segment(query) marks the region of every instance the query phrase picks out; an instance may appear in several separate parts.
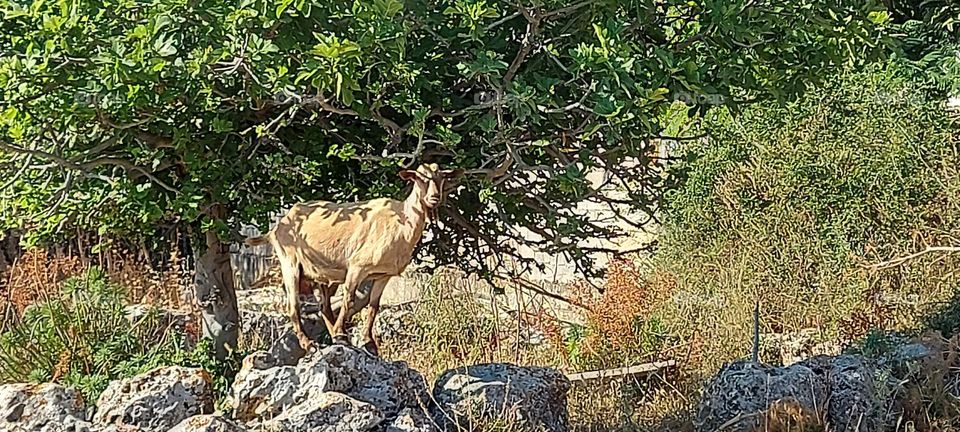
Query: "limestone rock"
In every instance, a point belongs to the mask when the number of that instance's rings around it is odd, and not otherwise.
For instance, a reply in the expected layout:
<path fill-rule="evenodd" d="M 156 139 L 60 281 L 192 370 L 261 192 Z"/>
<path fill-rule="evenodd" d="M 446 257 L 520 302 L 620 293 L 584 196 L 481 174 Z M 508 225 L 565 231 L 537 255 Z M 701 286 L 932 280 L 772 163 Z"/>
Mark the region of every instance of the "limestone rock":
<path fill-rule="evenodd" d="M 512 430 L 568 431 L 567 402 L 566 397 L 571 385 L 564 375 L 553 369 L 536 367 L 521 367 L 509 364 L 484 364 L 446 371 L 436 381 L 433 393 L 437 405 L 433 418 L 445 428 L 452 428 L 449 419 L 453 419 L 459 426 L 470 429 L 493 423 L 509 425 Z"/>
<path fill-rule="evenodd" d="M 12 384 L 0 385 L 0 431 L 74 431 L 79 432 L 89 430 L 89 424 L 84 421 L 86 406 L 80 395 L 74 390 L 55 384 Z"/>
<path fill-rule="evenodd" d="M 829 387 L 826 378 L 803 364 L 795 364 L 781 368 L 745 361 L 737 361 L 726 366 L 706 385 L 696 414 L 695 425 L 697 430 L 705 432 L 756 431 L 763 424 L 779 423 L 785 427 L 789 424 L 805 427 L 822 426 L 824 422 L 824 409 L 829 398 Z"/>
<path fill-rule="evenodd" d="M 186 419 L 174 427 L 170 432 L 245 432 L 244 428 L 235 422 L 216 415 L 198 415 Z"/>
<path fill-rule="evenodd" d="M 403 363 L 386 361 L 355 348 L 336 345 L 326 348 L 310 358 L 305 359 L 298 365 L 301 387 L 295 399 L 309 398 L 320 392 L 339 392 L 375 406 L 388 418 L 394 417 L 404 408 L 420 407 L 430 399 L 423 376 Z"/>
<path fill-rule="evenodd" d="M 120 426 L 132 426 L 145 431 L 166 431 L 186 419 L 195 415 L 211 413 L 213 409 L 213 395 L 210 375 L 204 370 L 180 367 L 163 367 L 129 379 L 113 381 L 101 395 L 97 404 L 98 409 L 94 416 L 94 423 L 99 426 L 115 425 Z"/>
<path fill-rule="evenodd" d="M 304 400 L 297 404 L 263 425 L 264 430 L 283 432 L 313 431 L 320 432 L 359 432 L 375 430 L 384 419 L 382 413 L 372 404 L 362 402 L 340 393 L 326 392 Z"/>
<path fill-rule="evenodd" d="M 233 414 L 236 419 L 246 422 L 256 422 L 274 418 L 274 426 L 297 417 L 322 415 L 333 408 L 316 405 L 315 399 L 329 399 L 327 393 L 337 393 L 348 397 L 358 403 L 368 404 L 375 408 L 381 420 L 393 421 L 404 408 L 422 409 L 430 400 L 424 378 L 404 363 L 387 361 L 352 347 L 334 345 L 322 349 L 302 359 L 295 367 L 283 365 L 268 352 L 259 352 L 247 357 L 233 384 L 231 399 L 235 408 Z M 330 406 L 340 407 L 354 404 L 340 401 Z"/>
<path fill-rule="evenodd" d="M 233 417 L 242 421 L 251 421 L 262 418 L 270 418 L 280 413 L 287 407 L 293 404 L 293 397 L 299 386 L 300 382 L 295 368 L 291 366 L 282 366 L 269 368 L 243 367 L 235 379 L 232 389 L 234 411 Z"/>
<path fill-rule="evenodd" d="M 829 402 L 827 406 L 826 421 L 832 432 L 870 432 L 882 430 L 883 420 L 881 416 L 874 378 L 876 370 L 872 362 L 860 356 L 854 355 L 842 355 L 834 357 L 820 356 L 803 361 L 802 364 L 825 378 L 829 388 Z"/>
<path fill-rule="evenodd" d="M 423 409 L 415 408 L 404 408 L 390 424 L 386 427 L 385 432 L 440 432 L 440 430 L 433 420 L 425 413 Z"/>

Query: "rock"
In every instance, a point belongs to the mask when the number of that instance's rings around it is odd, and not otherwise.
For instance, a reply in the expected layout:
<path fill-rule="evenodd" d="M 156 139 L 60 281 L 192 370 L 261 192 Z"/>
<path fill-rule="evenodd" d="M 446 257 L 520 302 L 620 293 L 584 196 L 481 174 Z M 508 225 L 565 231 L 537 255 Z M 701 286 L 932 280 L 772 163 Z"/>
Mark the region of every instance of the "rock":
<path fill-rule="evenodd" d="M 762 430 L 761 425 L 769 426 L 774 423 L 786 429 L 790 425 L 805 427 L 823 427 L 824 410 L 829 399 L 829 386 L 826 378 L 802 364 L 794 364 L 787 367 L 778 368 L 746 361 L 738 361 L 725 366 L 705 387 L 694 422 L 697 431 L 710 432 L 749 431 Z M 773 427 L 768 430 L 789 430 Z"/>
<path fill-rule="evenodd" d="M 780 333 L 768 333 L 760 335 L 760 359 L 766 363 L 778 366 L 787 366 L 799 362 L 808 357 L 819 355 L 836 355 L 841 352 L 841 348 L 838 344 L 830 342 L 815 342 L 822 333 L 819 329 L 806 328 L 796 332 Z"/>
<path fill-rule="evenodd" d="M 313 401 L 329 393 L 338 393 L 349 397 L 359 403 L 368 404 L 375 408 L 382 420 L 392 420 L 405 408 L 419 408 L 429 403 L 429 394 L 422 376 L 402 362 L 390 362 L 370 355 L 356 348 L 334 345 L 325 348 L 301 360 L 296 367 L 283 365 L 266 352 L 259 352 L 247 357 L 233 384 L 231 397 L 235 408 L 233 414 L 236 419 L 246 422 L 253 422 L 272 417 L 289 421 L 296 416 L 314 416 L 313 411 L 324 412 L 334 408 L 317 406 Z M 333 405 L 341 406 L 343 401 Z M 292 410 L 297 414 L 288 414 Z"/>
<path fill-rule="evenodd" d="M 245 339 L 244 343 L 246 346 L 259 347 L 269 352 L 283 365 L 295 365 L 306 353 L 300 346 L 297 337 L 293 332 L 289 317 L 280 314 L 265 312 L 241 311 L 241 333 Z M 304 315 L 303 320 L 304 330 L 312 339 L 327 344 L 328 339 L 325 326 L 319 318 Z"/>
<path fill-rule="evenodd" d="M 0 385 L 0 431 L 74 431 L 79 432 L 89 430 L 89 423 L 84 422 L 86 406 L 80 395 L 74 390 L 55 384 L 12 384 Z"/>
<path fill-rule="evenodd" d="M 200 369 L 177 367 L 163 367 L 135 377 L 111 382 L 97 402 L 98 409 L 94 416 L 94 423 L 100 426 L 114 425 L 121 426 L 133 426 L 145 431 L 166 431 L 185 419 L 195 415 L 213 413 L 213 395 L 210 374 Z"/>
<path fill-rule="evenodd" d="M 170 432 L 245 432 L 244 428 L 235 422 L 216 415 L 198 415 L 186 419 L 174 427 Z"/>
<path fill-rule="evenodd" d="M 923 401 L 933 398 L 942 400 L 933 405 L 945 405 L 951 409 L 956 409 L 955 401 L 960 390 L 958 376 L 955 372 L 960 366 L 958 335 L 951 339 L 945 339 L 937 332 L 930 331 L 910 340 L 904 339 L 892 345 L 879 359 L 877 370 L 877 393 L 886 426 L 891 429 L 900 424 L 911 423 L 916 424 L 918 430 L 933 430 L 937 427 L 929 425 L 931 404 Z"/>
<path fill-rule="evenodd" d="M 872 362 L 860 356 L 854 355 L 842 355 L 834 357 L 820 356 L 806 360 L 800 363 L 826 379 L 829 389 L 829 396 L 826 417 L 826 421 L 832 432 L 870 432 L 881 430 L 883 421 L 880 411 L 880 402 L 877 396 L 874 378 L 876 370 Z"/>
<path fill-rule="evenodd" d="M 438 378 L 432 393 L 437 404 L 433 417 L 443 427 L 448 429 L 455 426 L 450 424 L 451 417 L 459 426 L 470 429 L 493 424 L 508 426 L 512 430 L 568 431 L 567 402 L 566 396 L 571 385 L 564 375 L 553 369 L 536 367 L 521 367 L 509 364 L 484 364 L 446 371 Z"/>
<path fill-rule="evenodd" d="M 440 430 L 429 416 L 421 408 L 404 408 L 390 424 L 386 427 L 385 432 L 440 432 Z"/>
<path fill-rule="evenodd" d="M 368 354 L 356 348 L 337 345 L 333 345 L 300 362 L 297 368 L 300 377 L 301 387 L 294 399 L 298 400 L 307 399 L 324 392 L 336 392 L 345 394 L 360 401 L 372 404 L 389 419 L 394 417 L 404 408 L 422 407 L 429 402 L 429 396 L 423 376 L 402 362 L 390 362 Z"/>
<path fill-rule="evenodd" d="M 268 369 L 262 368 L 247 368 L 246 363 L 235 379 L 232 389 L 232 397 L 234 409 L 233 414 L 234 418 L 246 422 L 265 417 L 270 418 L 280 413 L 287 407 L 293 404 L 293 397 L 300 384 L 299 377 L 295 368 L 291 366 L 272 367 Z"/>
<path fill-rule="evenodd" d="M 415 304 L 408 303 L 403 305 L 389 306 L 384 306 L 378 314 L 374 326 L 374 333 L 378 340 L 384 342 L 400 340 L 413 337 L 417 334 L 417 326 L 414 320 L 414 315 L 413 311 Z M 363 325 L 358 325 L 351 328 L 349 333 L 354 344 L 359 346 L 363 343 L 362 338 Z"/>
<path fill-rule="evenodd" d="M 316 431 L 335 432 L 358 432 L 375 430 L 384 419 L 383 415 L 376 407 L 369 403 L 362 402 L 340 393 L 328 392 L 317 394 L 286 410 L 275 418 L 264 423 L 263 430 L 282 432 Z"/>

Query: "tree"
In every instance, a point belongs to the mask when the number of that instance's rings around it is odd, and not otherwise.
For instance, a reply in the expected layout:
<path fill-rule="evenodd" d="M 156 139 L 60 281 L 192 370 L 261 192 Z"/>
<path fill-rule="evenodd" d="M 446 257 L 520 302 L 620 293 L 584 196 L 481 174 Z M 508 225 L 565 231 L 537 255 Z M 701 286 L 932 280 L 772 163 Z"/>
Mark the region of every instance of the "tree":
<path fill-rule="evenodd" d="M 485 258 L 512 256 L 526 267 L 539 264 L 519 257 L 510 240 L 570 257 L 586 275 L 599 275 L 588 253 L 604 249 L 583 245 L 582 238 L 614 238 L 621 233 L 577 213 L 576 204 L 590 200 L 614 207 L 626 205 L 653 218 L 662 179 L 651 151 L 673 102 L 684 99 L 694 110 L 761 99 L 788 99 L 830 70 L 871 60 L 885 53 L 887 14 L 875 4 L 849 0 L 727 1 L 706 0 L 616 1 L 376 0 L 372 1 L 246 0 L 237 3 L 206 0 L 69 0 L 24 2 L 0 0 L 0 83 L 4 89 L 0 128 L 3 227 L 29 228 L 28 243 L 53 239 L 75 226 L 123 236 L 143 236 L 159 224 L 181 224 L 191 229 L 202 255 L 198 290 L 206 310 L 224 326 L 209 326 L 221 345 L 235 338 L 230 332 L 236 310 L 225 245 L 236 222 L 254 220 L 265 226 L 269 212 L 298 199 L 350 200 L 399 193 L 398 166 L 429 160 L 468 168 L 470 176 L 445 207 L 444 229 L 435 229 L 420 251 L 436 257 L 437 264 L 454 263 L 492 275 Z M 608 181 L 600 188 L 591 188 L 584 175 L 597 167 L 609 171 Z M 626 188 L 628 199 L 610 197 L 614 188 Z M 622 215 L 637 227 L 647 221 Z"/>

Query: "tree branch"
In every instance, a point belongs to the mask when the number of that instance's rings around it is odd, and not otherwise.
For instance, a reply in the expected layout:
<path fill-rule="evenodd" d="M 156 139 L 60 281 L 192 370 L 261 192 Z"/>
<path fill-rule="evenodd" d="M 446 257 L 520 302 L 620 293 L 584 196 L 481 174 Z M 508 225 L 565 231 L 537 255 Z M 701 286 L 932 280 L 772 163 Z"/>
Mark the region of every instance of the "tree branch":
<path fill-rule="evenodd" d="M 108 165 L 117 166 L 125 169 L 128 171 L 138 171 L 144 175 L 153 182 L 165 189 L 174 193 L 178 193 L 177 189 L 170 186 L 145 169 L 133 164 L 128 161 L 116 158 L 103 157 L 81 163 L 68 160 L 58 155 L 39 150 L 29 149 L 23 148 L 0 140 L 0 149 L 6 150 L 14 153 L 18 153 L 30 155 L 51 161 L 63 168 L 78 171 L 85 174 L 92 174 L 91 169 L 99 166 Z"/>
<path fill-rule="evenodd" d="M 944 252 L 949 253 L 956 252 L 960 252 L 960 247 L 942 246 L 930 246 L 922 251 L 898 258 L 891 260 L 882 262 L 868 266 L 866 267 L 872 269 L 882 269 L 901 265 L 909 261 L 932 252 Z"/>

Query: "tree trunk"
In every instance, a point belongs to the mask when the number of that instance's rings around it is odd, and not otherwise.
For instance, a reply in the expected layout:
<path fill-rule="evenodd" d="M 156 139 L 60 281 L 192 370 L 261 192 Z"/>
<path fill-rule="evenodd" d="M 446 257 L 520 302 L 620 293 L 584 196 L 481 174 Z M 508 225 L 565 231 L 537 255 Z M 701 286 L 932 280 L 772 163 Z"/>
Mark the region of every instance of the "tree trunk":
<path fill-rule="evenodd" d="M 204 337 L 212 338 L 218 359 L 225 359 L 231 351 L 236 351 L 239 332 L 239 315 L 233 273 L 231 266 L 229 246 L 219 241 L 215 228 L 205 232 L 206 250 L 197 258 L 195 277 L 195 294 L 201 310 L 201 323 Z M 208 214 L 212 218 L 222 220 L 226 216 L 222 206 L 213 206 Z"/>

